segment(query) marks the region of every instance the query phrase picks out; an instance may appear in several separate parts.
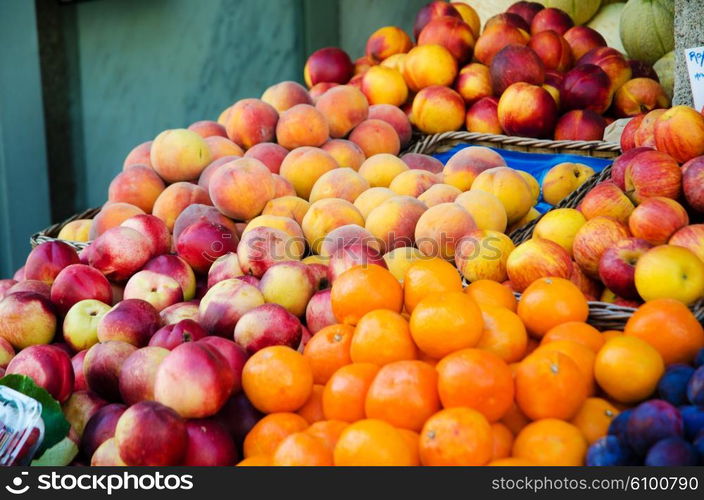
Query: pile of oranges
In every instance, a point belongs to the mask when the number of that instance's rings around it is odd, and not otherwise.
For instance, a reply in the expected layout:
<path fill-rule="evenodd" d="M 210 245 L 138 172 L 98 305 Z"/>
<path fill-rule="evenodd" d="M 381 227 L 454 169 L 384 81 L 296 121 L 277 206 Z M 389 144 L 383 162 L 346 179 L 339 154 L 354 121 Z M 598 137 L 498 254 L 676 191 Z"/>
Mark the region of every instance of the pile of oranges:
<path fill-rule="evenodd" d="M 250 430 L 244 442 L 244 458 L 239 465 L 351 466 L 356 465 L 583 465 L 588 445 L 605 435 L 612 420 L 623 410 L 651 396 L 667 364 L 691 360 L 704 343 L 704 331 L 688 309 L 679 302 L 667 299 L 650 301 L 637 311 L 623 331 L 599 331 L 586 323 L 589 312 L 586 298 L 572 282 L 561 278 L 542 278 L 529 285 L 518 302 L 509 288 L 495 281 L 480 280 L 464 287 L 457 269 L 443 259 L 422 259 L 409 266 L 401 283 L 386 269 L 372 264 L 348 269 L 334 282 L 331 293 L 332 309 L 340 324 L 327 326 L 314 335 L 300 353 L 288 347 L 270 346 L 251 356 L 243 370 L 243 389 L 253 405 L 267 415 Z"/>

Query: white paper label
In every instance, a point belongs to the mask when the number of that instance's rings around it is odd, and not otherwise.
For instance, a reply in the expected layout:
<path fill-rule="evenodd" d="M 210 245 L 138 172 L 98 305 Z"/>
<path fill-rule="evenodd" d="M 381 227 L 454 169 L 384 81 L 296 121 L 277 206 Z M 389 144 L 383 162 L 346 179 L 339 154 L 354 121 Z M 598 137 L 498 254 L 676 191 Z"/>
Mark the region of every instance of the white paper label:
<path fill-rule="evenodd" d="M 704 47 L 684 49 L 693 98 L 694 108 L 700 111 L 704 108 Z"/>

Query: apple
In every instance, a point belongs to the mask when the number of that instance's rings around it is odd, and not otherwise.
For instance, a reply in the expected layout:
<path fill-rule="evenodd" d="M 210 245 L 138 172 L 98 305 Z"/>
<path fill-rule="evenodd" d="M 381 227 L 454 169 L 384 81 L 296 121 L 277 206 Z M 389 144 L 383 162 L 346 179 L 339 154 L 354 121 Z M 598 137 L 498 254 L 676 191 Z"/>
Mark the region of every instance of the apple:
<path fill-rule="evenodd" d="M 585 274 L 577 264 L 573 260 L 572 273 L 569 280 L 576 285 L 589 301 L 597 301 L 602 293 L 603 287 L 602 283 L 597 280 L 591 278 Z"/>
<path fill-rule="evenodd" d="M 690 207 L 699 212 L 704 212 L 704 156 L 700 156 L 692 159 L 685 163 L 682 167 L 682 187 L 685 198 Z"/>
<path fill-rule="evenodd" d="M 195 296 L 196 282 L 196 278 L 192 268 L 188 264 L 185 260 L 175 255 L 160 255 L 148 261 L 142 270 L 151 271 L 171 277 L 178 282 L 181 287 L 184 301 L 191 301 Z"/>
<path fill-rule="evenodd" d="M 655 80 L 648 78 L 634 78 L 625 82 L 616 92 L 614 96 L 613 107 L 613 111 L 617 117 L 624 117 L 633 116 L 659 108 L 666 108 L 670 106 L 670 101 L 662 86 Z"/>
<path fill-rule="evenodd" d="M 266 302 L 278 304 L 282 306 L 295 316 L 300 317 L 304 315 L 307 304 L 315 291 L 312 278 L 306 264 L 295 261 L 279 263 L 268 269 L 261 279 L 259 288 Z"/>
<path fill-rule="evenodd" d="M 127 408 L 124 404 L 113 403 L 101 407 L 88 421 L 85 426 L 80 443 L 80 450 L 85 457 L 91 457 L 100 446 L 106 441 L 114 436 L 115 428 L 120 417 Z"/>
<path fill-rule="evenodd" d="M 599 262 L 604 252 L 620 240 L 630 237 L 629 230 L 624 224 L 613 218 L 604 216 L 598 216 L 588 221 L 578 230 L 573 243 L 573 255 L 576 262 L 589 277 L 598 278 L 598 274 Z"/>
<path fill-rule="evenodd" d="M 591 219 L 597 216 L 609 216 L 623 223 L 627 223 L 631 214 L 634 210 L 634 205 L 628 197 L 615 183 L 606 181 L 598 184 L 587 193 L 579 205 L 578 208 L 584 215 L 587 220 Z"/>
<path fill-rule="evenodd" d="M 619 156 L 613 161 L 611 169 L 611 179 L 621 190 L 625 190 L 625 173 L 627 168 L 636 156 L 646 151 L 652 151 L 653 149 L 649 147 L 634 147 Z"/>
<path fill-rule="evenodd" d="M 197 321 L 198 315 L 199 301 L 193 299 L 192 301 L 180 302 L 164 309 L 160 312 L 161 322 L 164 325 L 174 324 L 184 319 L 189 319 Z"/>
<path fill-rule="evenodd" d="M 157 310 L 149 303 L 143 300 L 128 298 L 117 304 L 100 319 L 97 326 L 97 337 L 100 342 L 115 341 L 123 341 L 138 347 L 146 346 L 150 338 L 158 329 L 160 325 L 160 317 Z"/>
<path fill-rule="evenodd" d="M 13 374 L 26 375 L 32 379 L 38 386 L 43 388 L 55 399 L 60 403 L 64 403 L 69 397 L 73 391 L 74 375 L 70 357 L 66 352 L 56 346 L 48 345 L 34 345 L 25 348 L 12 358 L 5 371 L 6 375 Z"/>
<path fill-rule="evenodd" d="M 88 350 L 83 363 L 83 370 L 86 383 L 89 389 L 108 401 L 121 401 L 121 396 L 119 390 L 119 376 L 124 361 L 138 348 L 126 342 L 116 340 L 98 343 Z"/>
<path fill-rule="evenodd" d="M 310 299 L 306 308 L 306 324 L 311 333 L 315 334 L 324 327 L 338 323 L 332 311 L 330 296 L 331 289 L 326 289 L 316 292 Z"/>
<path fill-rule="evenodd" d="M 633 236 L 643 239 L 654 245 L 665 244 L 675 232 L 689 224 L 689 219 L 686 209 L 676 201 L 669 198 L 659 197 L 652 197 L 644 200 L 633 212 L 628 222 L 629 228 Z"/>
<path fill-rule="evenodd" d="M 183 293 L 180 284 L 174 279 L 166 275 L 151 271 L 144 270 L 138 272 L 131 277 L 125 286 L 124 295 L 124 299 L 139 299 L 149 303 L 159 312 L 169 306 L 183 301 Z"/>
<path fill-rule="evenodd" d="M 633 135 L 633 140 L 634 146 L 639 147 L 643 146 L 655 148 L 655 125 L 658 118 L 665 113 L 665 109 L 655 109 L 646 113 L 637 129 Z"/>
<path fill-rule="evenodd" d="M 151 256 L 157 256 L 168 253 L 171 249 L 172 244 L 170 231 L 162 219 L 150 214 L 141 214 L 129 218 L 120 225 L 123 227 L 128 227 L 137 231 L 147 238 L 148 243 L 148 249 Z"/>
<path fill-rule="evenodd" d="M 94 299 L 108 304 L 112 303 L 112 292 L 110 284 L 103 274 L 97 270 L 87 265 L 79 264 L 74 264 L 63 269 L 59 274 L 53 284 L 51 290 L 51 300 L 56 306 L 60 314 L 65 315 L 74 304 L 82 300 L 89 299 Z"/>
<path fill-rule="evenodd" d="M 289 245 L 294 241 L 292 237 L 283 231 L 272 227 L 258 226 L 244 233 L 237 248 L 238 259 L 242 272 L 260 278 L 272 266 L 277 263 L 296 259 Z"/>
<path fill-rule="evenodd" d="M 671 108 L 661 115 L 656 121 L 654 127 L 654 137 L 657 150 L 667 153 L 680 163 L 686 162 L 696 157 L 704 155 L 704 116 L 689 106 L 679 105 Z"/>
<path fill-rule="evenodd" d="M 572 261 L 567 251 L 555 242 L 540 238 L 533 238 L 522 243 L 513 250 L 506 261 L 506 270 L 512 285 L 516 291 L 522 292 L 534 281 L 542 277 L 560 277 L 568 279 L 572 273 Z"/>
<path fill-rule="evenodd" d="M 607 73 L 598 66 L 593 64 L 583 64 L 567 72 L 562 83 L 560 95 L 562 108 L 567 111 L 575 109 L 588 109 L 602 115 L 611 105 L 613 94 L 611 88 L 611 81 Z"/>
<path fill-rule="evenodd" d="M 658 196 L 676 199 L 680 196 L 682 174 L 678 163 L 667 154 L 657 151 L 647 151 L 635 156 L 626 169 L 624 180 L 627 195 L 637 204 L 647 198 Z"/>
<path fill-rule="evenodd" d="M 185 455 L 182 462 L 182 466 L 233 466 L 237 459 L 237 453 L 234 442 L 229 432 L 224 426 L 214 419 L 198 419 L 186 422 L 187 444 Z"/>
<path fill-rule="evenodd" d="M 622 131 L 620 142 L 621 149 L 623 153 L 629 152 L 631 150 L 636 147 L 635 142 L 635 135 L 645 117 L 645 114 L 637 114 L 628 121 Z"/>
<path fill-rule="evenodd" d="M 243 368 L 248 358 L 248 355 L 243 347 L 231 340 L 215 336 L 209 336 L 200 340 L 199 342 L 207 344 L 212 347 L 223 356 L 229 365 L 234 375 L 232 393 L 234 394 L 242 390 L 242 374 Z"/>
<path fill-rule="evenodd" d="M 79 302 L 72 306 L 64 318 L 63 327 L 63 335 L 64 339 L 74 351 L 81 351 L 89 348 L 98 343 L 98 324 L 106 313 L 111 309 L 109 305 L 94 299 L 88 299 Z"/>
<path fill-rule="evenodd" d="M 607 249 L 602 255 L 599 261 L 598 274 L 605 286 L 619 296 L 628 299 L 639 299 L 635 284 L 635 267 L 640 257 L 648 251 L 653 245 L 642 239 L 633 237 L 620 240 Z"/>
<path fill-rule="evenodd" d="M 74 376 L 74 391 L 87 390 L 88 388 L 85 379 L 84 375 L 83 366 L 84 360 L 87 353 L 87 349 L 77 352 L 71 359 L 71 363 L 73 368 Z"/>
<path fill-rule="evenodd" d="M 208 290 L 200 303 L 199 310 L 199 323 L 210 333 L 231 339 L 236 324 L 244 313 L 265 303 L 265 299 L 259 289 L 241 280 L 229 279 L 218 283 Z"/>
<path fill-rule="evenodd" d="M 198 273 L 206 274 L 212 264 L 217 258 L 230 252 L 236 252 L 239 241 L 237 234 L 227 227 L 221 224 L 204 221 L 199 221 L 189 226 L 180 234 L 176 244 L 177 253 Z"/>
<path fill-rule="evenodd" d="M 22 349 L 37 344 L 47 344 L 53 339 L 56 331 L 57 319 L 54 306 L 46 297 L 32 292 L 17 292 L 9 295 L 0 302 L 0 338 L 4 338 L 8 342 L 16 349 Z"/>
<path fill-rule="evenodd" d="M 691 224 L 680 229 L 673 234 L 667 244 L 687 248 L 704 261 L 704 224 Z"/>
<path fill-rule="evenodd" d="M 4 338 L 0 338 L 0 368 L 5 369 L 10 361 L 15 355 L 15 351 L 11 344 L 6 340 Z"/>
<path fill-rule="evenodd" d="M 283 307 L 277 304 L 264 304 L 244 314 L 238 322 L 234 331 L 234 340 L 251 355 L 265 347 L 277 345 L 284 345 L 295 349 L 299 345 L 301 338 L 301 323 L 298 318 Z"/>
<path fill-rule="evenodd" d="M 663 298 L 668 298 L 678 300 L 689 306 L 704 295 L 704 263 L 691 251 L 686 248 L 672 245 L 662 245 L 651 249 L 638 260 L 635 271 L 635 285 L 640 296 L 646 301 Z"/>
<path fill-rule="evenodd" d="M 24 266 L 25 272 L 24 279 L 42 281 L 51 286 L 60 271 L 70 265 L 79 263 L 79 258 L 77 252 L 69 245 L 60 241 L 49 241 L 41 244 L 34 248 L 30 253 Z"/>
<path fill-rule="evenodd" d="M 73 392 L 66 402 L 62 406 L 62 411 L 66 419 L 69 423 L 79 441 L 89 420 L 103 407 L 108 403 L 92 392 L 83 390 Z"/>
<path fill-rule="evenodd" d="M 128 227 L 117 226 L 109 229 L 95 239 L 91 245 L 91 249 L 88 256 L 90 265 L 101 272 L 108 278 L 114 281 L 123 281 L 127 279 L 144 266 L 151 256 L 150 251 L 151 246 L 148 238 L 136 230 Z"/>
<path fill-rule="evenodd" d="M 9 295 L 20 292 L 29 292 L 37 294 L 49 299 L 51 298 L 51 287 L 46 282 L 35 280 L 24 280 L 17 283 L 7 291 L 6 295 Z"/>
<path fill-rule="evenodd" d="M 154 385 L 158 368 L 169 353 L 169 350 L 156 346 L 147 346 L 139 349 L 130 355 L 124 362 L 119 377 L 119 390 L 123 401 L 130 406 L 141 401 L 150 401 L 154 400 Z"/>
<path fill-rule="evenodd" d="M 182 343 L 200 340 L 208 335 L 207 331 L 198 323 L 192 319 L 184 319 L 175 323 L 167 325 L 156 331 L 149 341 L 149 346 L 158 346 L 166 349 L 171 350 Z"/>

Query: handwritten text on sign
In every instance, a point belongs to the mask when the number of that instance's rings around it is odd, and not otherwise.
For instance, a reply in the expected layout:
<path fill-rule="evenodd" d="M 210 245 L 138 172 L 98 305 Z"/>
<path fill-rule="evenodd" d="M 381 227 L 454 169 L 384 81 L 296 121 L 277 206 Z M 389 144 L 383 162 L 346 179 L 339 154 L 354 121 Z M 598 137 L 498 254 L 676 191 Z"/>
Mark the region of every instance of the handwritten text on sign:
<path fill-rule="evenodd" d="M 704 109 L 704 47 L 693 48 L 685 49 L 685 55 L 690 81 L 695 109 L 700 110 Z"/>

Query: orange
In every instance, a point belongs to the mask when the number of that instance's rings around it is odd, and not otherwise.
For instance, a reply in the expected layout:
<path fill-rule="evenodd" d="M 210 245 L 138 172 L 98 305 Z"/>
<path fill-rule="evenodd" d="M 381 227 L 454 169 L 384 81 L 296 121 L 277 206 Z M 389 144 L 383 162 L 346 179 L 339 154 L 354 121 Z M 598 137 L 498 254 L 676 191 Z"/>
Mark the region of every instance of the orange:
<path fill-rule="evenodd" d="M 567 279 L 550 277 L 537 279 L 525 289 L 518 304 L 517 312 L 531 334 L 539 338 L 545 335 L 549 330 L 558 325 L 570 321 L 585 322 L 588 316 L 589 309 L 587 300 L 577 286 Z"/>
<path fill-rule="evenodd" d="M 610 397 L 619 402 L 626 403 L 636 403 L 646 398 L 652 394 L 665 370 L 663 359 L 659 352 L 647 342 L 633 336 L 622 335 L 607 341 L 597 355 L 595 362 L 595 378 L 597 383 Z"/>
<path fill-rule="evenodd" d="M 420 361 L 412 360 L 391 363 L 382 367 L 372 382 L 367 393 L 365 403 L 365 411 L 368 418 L 380 419 L 388 422 L 396 427 L 419 431 L 426 420 L 440 409 L 440 403 L 438 395 L 438 374 L 432 366 Z"/>
<path fill-rule="evenodd" d="M 406 310 L 411 313 L 422 299 L 430 295 L 445 292 L 462 292 L 462 282 L 461 277 L 455 266 L 443 259 L 436 257 L 428 259 L 421 259 L 411 265 L 407 270 L 404 277 L 404 302 Z"/>
<path fill-rule="evenodd" d="M 704 348 L 704 329 L 686 305 L 674 299 L 656 299 L 647 302 L 638 308 L 628 321 L 624 330 L 625 335 L 639 338 L 646 341 L 660 353 L 666 365 L 677 363 L 691 363 L 699 350 Z"/>
<path fill-rule="evenodd" d="M 331 302 L 333 313 L 340 323 L 355 325 L 368 312 L 378 309 L 386 309 L 400 313 L 403 306 L 403 291 L 401 285 L 387 269 L 374 264 L 356 266 L 349 269 L 336 278 L 331 289 Z"/>
<path fill-rule="evenodd" d="M 533 422 L 527 426 L 516 436 L 513 447 L 513 457 L 526 459 L 542 466 L 583 466 L 587 448 L 587 442 L 577 427 L 562 420 L 548 418 Z"/>
<path fill-rule="evenodd" d="M 252 404 L 259 410 L 265 413 L 286 412 L 296 411 L 304 405 L 310 396 L 313 385 L 313 375 L 309 362 L 303 355 L 288 347 L 282 346 L 269 346 L 258 351 L 248 359 L 244 366 L 242 374 L 242 385 L 245 393 Z"/>
<path fill-rule="evenodd" d="M 492 440 L 493 445 L 492 450 L 492 460 L 507 458 L 511 455 L 514 437 L 510 430 L 504 424 L 498 423 L 491 424 Z"/>
<path fill-rule="evenodd" d="M 378 366 L 368 363 L 354 363 L 338 369 L 333 375 L 325 386 L 323 393 L 323 412 L 327 420 L 340 420 L 346 422 L 353 422 L 365 418 L 365 400 L 369 387 L 379 370 Z"/>
<path fill-rule="evenodd" d="M 340 324 L 336 324 L 325 327 L 312 336 L 304 348 L 303 355 L 309 360 L 313 375 L 315 384 L 325 384 L 332 374 L 339 368 L 352 362 L 350 356 L 350 345 L 354 328 L 349 325 Z"/>
<path fill-rule="evenodd" d="M 520 363 L 515 377 L 516 401 L 522 412 L 529 418 L 533 420 L 548 418 L 558 418 L 568 420 L 574 416 L 587 398 L 587 385 L 584 375 L 577 364 L 569 357 L 558 351 L 536 351 Z"/>
<path fill-rule="evenodd" d="M 600 438 L 606 435 L 612 421 L 620 412 L 614 405 L 602 398 L 588 398 L 571 422 L 574 426 L 578 427 L 590 445 Z"/>
<path fill-rule="evenodd" d="M 272 466 L 333 466 L 333 461 L 332 452 L 323 441 L 311 435 L 304 432 L 298 432 L 288 436 L 279 444 L 272 457 Z"/>
<path fill-rule="evenodd" d="M 243 448 L 245 457 L 247 458 L 259 455 L 271 455 L 276 449 L 281 441 L 286 437 L 291 434 L 305 430 L 308 426 L 308 422 L 302 417 L 296 414 L 290 413 L 275 413 L 270 415 L 265 416 L 254 425 L 245 438 Z"/>
<path fill-rule="evenodd" d="M 459 407 L 441 410 L 426 421 L 420 434 L 420 457 L 422 465 L 431 466 L 458 466 L 485 465 L 491 460 L 493 449 L 493 442 L 491 426 L 483 415 L 475 410 L 468 408 Z"/>
<path fill-rule="evenodd" d="M 580 343 L 589 348 L 596 353 L 603 345 L 606 340 L 604 334 L 600 333 L 597 329 L 586 323 L 580 322 L 566 322 L 551 328 L 541 340 L 542 345 L 555 340 L 568 340 Z"/>
<path fill-rule="evenodd" d="M 373 419 L 364 419 L 349 425 L 342 433 L 334 450 L 334 465 L 339 466 L 412 466 L 417 464 L 406 439 L 399 431 L 390 424 L 381 420 Z"/>
<path fill-rule="evenodd" d="M 267 455 L 258 455 L 256 456 L 248 457 L 237 463 L 237 466 L 258 466 L 267 467 L 272 465 L 272 460 L 271 456 Z"/>
<path fill-rule="evenodd" d="M 325 443 L 332 452 L 342 432 L 349 424 L 345 422 L 337 420 L 324 420 L 312 424 L 309 428 L 303 431 L 319 439 Z"/>
<path fill-rule="evenodd" d="M 609 330 L 601 332 L 603 337 L 605 342 L 615 337 L 624 335 L 624 331 L 614 330 Z"/>
<path fill-rule="evenodd" d="M 406 442 L 411 452 L 415 464 L 420 464 L 419 451 L 419 443 L 420 437 L 418 433 L 407 429 L 398 428 L 397 430 L 402 436 Z"/>
<path fill-rule="evenodd" d="M 511 407 L 514 397 L 514 385 L 513 376 L 510 368 L 501 358 L 489 352 L 476 349 L 465 349 L 455 352 L 442 359 L 436 367 L 438 375 L 438 391 L 443 407 L 469 407 L 480 412 L 491 422 L 499 420 Z"/>
<path fill-rule="evenodd" d="M 308 400 L 296 413 L 306 419 L 309 424 L 324 420 L 325 419 L 322 407 L 322 397 L 324 389 L 324 386 L 319 384 L 314 384 L 311 394 Z"/>
<path fill-rule="evenodd" d="M 506 308 L 480 304 L 484 326 L 482 334 L 476 347 L 494 353 L 508 363 L 519 361 L 525 356 L 528 339 L 526 329 L 518 315 Z"/>
<path fill-rule="evenodd" d="M 498 282 L 491 280 L 477 280 L 468 285 L 463 291 L 474 299 L 477 304 L 481 306 L 492 306 L 503 307 L 516 313 L 517 305 L 517 301 L 512 291 L 504 285 Z"/>
<path fill-rule="evenodd" d="M 475 346 L 482 335 L 483 323 L 481 311 L 474 301 L 468 296 L 460 292 L 447 292 L 428 296 L 417 304 L 410 318 L 410 328 L 413 339 L 420 350 L 432 357 L 438 359 L 457 350 Z"/>
<path fill-rule="evenodd" d="M 530 423 L 530 421 L 520 409 L 514 400 L 512 405 L 501 420 L 501 423 L 505 425 L 514 435 L 518 434 L 524 427 Z"/>
<path fill-rule="evenodd" d="M 519 467 L 530 466 L 535 466 L 539 464 L 526 459 L 511 457 L 508 458 L 494 460 L 486 465 L 491 466 L 499 466 L 503 467 L 508 466 L 515 466 Z"/>
<path fill-rule="evenodd" d="M 584 377 L 585 382 L 587 386 L 587 395 L 593 395 L 595 391 L 594 374 L 594 365 L 596 354 L 588 347 L 582 344 L 569 340 L 555 340 L 539 347 L 535 352 L 542 352 L 557 351 L 564 354 L 574 361 L 580 370 Z"/>
<path fill-rule="evenodd" d="M 354 330 L 350 346 L 350 357 L 353 362 L 369 362 L 381 366 L 395 361 L 416 359 L 418 352 L 412 338 L 407 320 L 400 314 L 392 311 L 380 309 L 365 314 L 360 320 Z"/>

